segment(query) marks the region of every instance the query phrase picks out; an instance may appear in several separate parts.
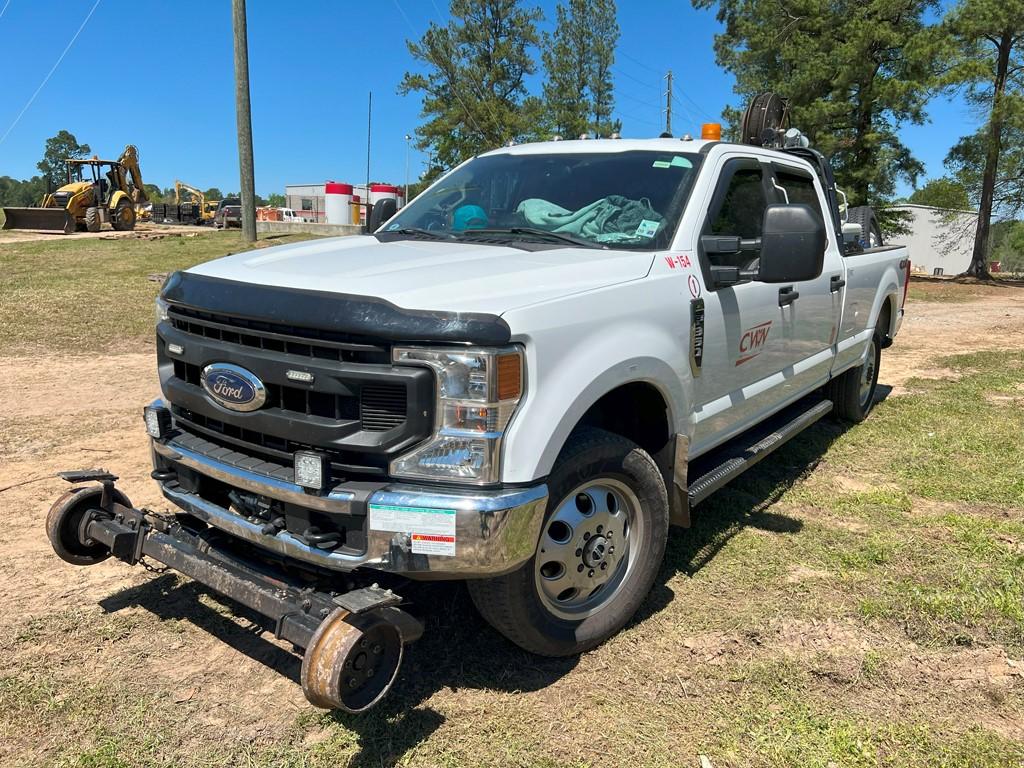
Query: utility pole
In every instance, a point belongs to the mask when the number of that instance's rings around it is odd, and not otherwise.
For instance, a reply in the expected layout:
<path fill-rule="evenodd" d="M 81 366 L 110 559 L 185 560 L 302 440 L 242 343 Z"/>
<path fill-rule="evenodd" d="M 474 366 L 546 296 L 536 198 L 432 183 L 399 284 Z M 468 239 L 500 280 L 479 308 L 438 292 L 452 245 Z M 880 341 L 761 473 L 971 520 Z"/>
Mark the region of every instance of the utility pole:
<path fill-rule="evenodd" d="M 409 200 L 408 198 L 409 188 L 409 154 L 411 135 L 407 134 L 405 136 L 406 145 L 405 162 L 405 185 L 403 201 L 403 205 L 408 204 Z"/>
<path fill-rule="evenodd" d="M 234 44 L 235 90 L 237 135 L 239 160 L 242 228 L 243 239 L 249 243 L 256 242 L 254 172 L 248 61 L 246 11 L 245 0 L 232 0 Z"/>
<path fill-rule="evenodd" d="M 368 97 L 367 132 L 367 157 L 365 199 L 365 216 L 364 231 L 368 233 L 370 225 L 370 218 L 372 210 L 372 205 L 370 201 L 370 179 L 371 157 L 371 139 L 372 117 L 372 91 L 370 91 Z"/>
<path fill-rule="evenodd" d="M 667 84 L 666 97 L 666 109 L 665 107 L 666 123 L 665 132 L 671 134 L 672 130 L 671 125 L 672 99 L 673 75 L 671 70 L 668 70 L 666 77 Z"/>

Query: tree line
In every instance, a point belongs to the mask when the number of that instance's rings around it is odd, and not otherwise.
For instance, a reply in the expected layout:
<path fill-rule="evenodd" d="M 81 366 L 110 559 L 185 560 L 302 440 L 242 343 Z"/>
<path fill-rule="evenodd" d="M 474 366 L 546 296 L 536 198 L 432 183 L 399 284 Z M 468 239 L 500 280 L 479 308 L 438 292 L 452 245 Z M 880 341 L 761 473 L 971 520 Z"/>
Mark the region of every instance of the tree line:
<path fill-rule="evenodd" d="M 928 123 L 928 106 L 935 98 L 960 93 L 981 120 L 979 130 L 961 136 L 957 126 L 947 126 L 953 145 L 946 159 L 947 177 L 931 182 L 964 190 L 959 204 L 979 210 L 970 274 L 986 278 L 993 245 L 992 222 L 1017 217 L 1024 205 L 1024 0 L 960 0 L 952 5 L 935 0 L 690 0 L 694 8 L 714 11 L 724 28 L 714 39 L 715 62 L 733 74 L 741 104 L 726 107 L 723 115 L 735 138 L 743 106 L 759 93 L 773 90 L 788 99 L 790 118 L 833 163 L 838 181 L 854 205 L 873 205 L 890 234 L 906 228 L 905 220 L 892 207 L 901 182 L 917 188 L 926 169 L 900 137 L 901 127 Z M 474 154 L 515 141 L 585 135 L 606 136 L 622 127 L 612 120 L 614 94 L 611 72 L 619 36 L 614 0 L 565 0 L 556 7 L 554 33 L 540 34 L 541 10 L 518 0 L 451 0 L 448 24 L 432 23 L 420 40 L 406 42 L 421 70 L 406 73 L 398 92 L 421 94 L 423 122 L 416 131 L 417 146 L 431 157 L 428 180 Z M 543 69 L 543 91 L 531 94 L 526 79 L 538 72 L 538 55 Z"/>

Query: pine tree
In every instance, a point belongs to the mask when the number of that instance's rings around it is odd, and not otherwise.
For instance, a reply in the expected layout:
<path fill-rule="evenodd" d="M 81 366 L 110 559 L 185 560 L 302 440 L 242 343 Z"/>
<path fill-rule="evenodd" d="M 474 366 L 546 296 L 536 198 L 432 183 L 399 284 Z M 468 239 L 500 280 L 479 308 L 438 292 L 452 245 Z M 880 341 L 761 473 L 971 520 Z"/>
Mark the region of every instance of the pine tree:
<path fill-rule="evenodd" d="M 560 4 L 556 7 L 556 28 L 554 34 L 545 35 L 544 48 L 542 58 L 546 75 L 543 92 L 547 120 L 554 132 L 565 138 L 573 139 L 589 132 L 590 103 L 587 93 L 590 77 L 591 34 L 586 21 L 587 0 L 569 0 L 568 5 Z"/>
<path fill-rule="evenodd" d="M 611 72 L 619 33 L 614 0 L 568 0 L 568 4 L 559 4 L 556 8 L 556 26 L 554 34 L 545 36 L 543 61 L 547 79 L 544 86 L 544 102 L 547 121 L 555 132 L 567 138 L 576 138 L 584 134 L 607 136 L 618 129 L 618 124 L 610 120 L 615 105 Z"/>
<path fill-rule="evenodd" d="M 610 121 L 614 105 L 613 88 L 611 68 L 614 62 L 615 50 L 619 36 L 619 28 L 616 18 L 616 6 L 614 0 L 591 0 L 589 4 L 589 27 L 591 31 L 590 69 L 588 81 L 591 100 L 592 121 L 591 128 L 597 137 L 607 137 L 618 128 Z"/>
<path fill-rule="evenodd" d="M 899 179 L 914 183 L 924 168 L 898 136 L 898 129 L 906 123 L 919 124 L 926 119 L 925 106 L 935 87 L 935 67 L 943 36 L 935 27 L 925 24 L 924 15 L 938 6 L 936 0 L 691 0 L 696 8 L 716 8 L 725 29 L 715 40 L 716 60 L 736 76 L 736 91 L 746 102 L 759 92 L 773 90 L 790 99 L 792 123 L 808 135 L 815 147 L 831 157 L 839 183 L 850 197 L 851 205 L 884 204 L 893 197 Z"/>
<path fill-rule="evenodd" d="M 956 87 L 966 87 L 968 101 L 984 111 L 986 118 L 983 128 L 971 136 L 965 137 L 951 150 L 946 162 L 973 193 L 980 209 L 971 260 L 967 275 L 989 279 L 988 261 L 991 250 L 992 214 L 1002 208 L 1004 213 L 1017 213 L 1024 201 L 1024 176 L 1024 82 L 1022 78 L 1024 35 L 1024 4 L 1019 0 L 962 0 L 947 16 L 946 22 L 955 44 L 952 54 L 953 62 L 945 81 Z"/>
<path fill-rule="evenodd" d="M 417 148 L 431 152 L 438 166 L 449 168 L 475 154 L 536 134 L 540 115 L 540 100 L 528 95 L 525 79 L 536 70 L 530 50 L 538 45 L 537 21 L 543 16 L 538 9 L 521 7 L 517 0 L 452 0 L 450 6 L 451 19 L 445 27 L 432 23 L 419 42 L 407 41 L 412 57 L 426 66 L 426 73 L 406 73 L 399 87 L 399 93 L 422 92 L 423 98 L 421 114 L 427 121 L 416 130 Z"/>

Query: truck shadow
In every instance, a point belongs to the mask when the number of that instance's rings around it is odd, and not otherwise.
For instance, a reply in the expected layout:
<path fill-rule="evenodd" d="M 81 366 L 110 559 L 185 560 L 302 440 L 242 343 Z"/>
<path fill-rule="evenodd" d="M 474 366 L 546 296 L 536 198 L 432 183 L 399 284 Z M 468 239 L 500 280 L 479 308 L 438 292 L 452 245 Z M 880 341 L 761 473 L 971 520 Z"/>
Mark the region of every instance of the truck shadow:
<path fill-rule="evenodd" d="M 333 711 L 324 717 L 358 734 L 358 752 L 347 762 L 351 767 L 393 765 L 445 723 L 445 716 L 426 703 L 437 693 L 477 689 L 508 692 L 535 691 L 548 687 L 573 670 L 582 657 L 551 659 L 527 654 L 491 629 L 475 612 L 464 585 L 456 583 L 412 583 L 402 589 L 406 607 L 426 624 L 423 638 L 407 649 L 406 659 L 393 690 L 376 709 L 358 716 Z M 668 580 L 680 573 L 694 577 L 736 534 L 751 527 L 784 537 L 800 533 L 802 521 L 770 509 L 796 483 L 814 470 L 831 444 L 850 427 L 825 418 L 695 509 L 693 528 L 671 531 L 664 563 L 652 592 L 630 624 L 642 623 L 668 606 L 675 597 Z M 186 582 L 166 573 L 145 584 L 120 591 L 100 601 L 106 611 L 116 611 L 129 606 L 141 606 L 165 619 L 185 620 L 299 685 L 300 657 L 268 640 L 274 628 L 261 627 L 260 616 L 193 582 Z M 244 623 L 226 621 L 223 614 L 209 605 L 211 601 L 228 606 Z M 879 386 L 878 399 L 883 399 L 890 390 Z"/>
<path fill-rule="evenodd" d="M 791 487 L 813 472 L 833 442 L 853 426 L 827 417 L 801 433 L 732 483 L 714 494 L 692 511 L 692 528 L 671 530 L 660 579 L 662 583 L 678 573 L 693 576 L 714 559 L 733 537 L 749 527 L 777 535 L 793 535 L 802 531 L 803 523 L 798 519 L 771 509 Z M 880 385 L 876 392 L 876 400 L 884 399 L 892 389 Z"/>

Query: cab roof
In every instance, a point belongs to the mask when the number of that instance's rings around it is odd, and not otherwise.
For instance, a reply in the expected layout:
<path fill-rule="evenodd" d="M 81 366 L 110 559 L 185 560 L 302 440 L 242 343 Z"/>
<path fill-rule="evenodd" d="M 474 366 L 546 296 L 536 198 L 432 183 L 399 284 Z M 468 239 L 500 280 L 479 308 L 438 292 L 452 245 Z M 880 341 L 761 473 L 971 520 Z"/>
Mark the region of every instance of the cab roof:
<path fill-rule="evenodd" d="M 502 147 L 480 154 L 486 156 L 505 154 L 520 155 L 541 154 L 598 153 L 605 152 L 609 153 L 641 150 L 663 152 L 686 152 L 693 153 L 700 152 L 703 148 L 720 142 L 695 139 L 675 138 L 651 138 L 647 139 L 608 139 L 568 140 L 533 142 Z"/>

